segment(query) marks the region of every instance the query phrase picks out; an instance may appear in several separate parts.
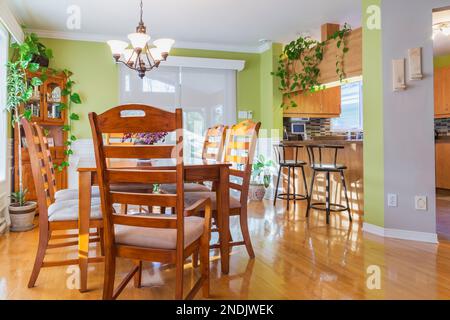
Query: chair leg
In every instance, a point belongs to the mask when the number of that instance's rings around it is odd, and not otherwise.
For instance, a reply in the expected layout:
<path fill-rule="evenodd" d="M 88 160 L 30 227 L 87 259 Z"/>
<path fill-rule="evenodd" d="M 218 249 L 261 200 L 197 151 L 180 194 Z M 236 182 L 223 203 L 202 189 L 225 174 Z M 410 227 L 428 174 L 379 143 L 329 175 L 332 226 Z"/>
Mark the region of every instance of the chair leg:
<path fill-rule="evenodd" d="M 176 283 L 175 288 L 175 299 L 178 300 L 182 300 L 183 298 L 183 292 L 184 264 L 183 257 L 182 259 L 183 252 L 184 251 L 180 250 L 182 252 L 177 253 L 177 255 L 181 255 L 181 257 L 177 256 L 176 263 L 176 274 L 175 279 Z"/>
<path fill-rule="evenodd" d="M 34 287 L 44 260 L 45 255 L 48 244 L 49 235 L 48 234 L 48 229 L 44 227 L 46 229 L 44 230 L 40 229 L 39 242 L 38 247 L 33 268 L 28 284 L 28 288 L 30 288 Z"/>
<path fill-rule="evenodd" d="M 138 270 L 134 276 L 134 287 L 137 288 L 141 288 L 142 274 L 142 261 L 140 260 L 135 261 L 135 262 L 139 269 Z"/>
<path fill-rule="evenodd" d="M 104 238 L 104 232 L 103 228 L 98 228 L 98 232 L 100 240 L 100 244 L 101 254 L 103 256 L 105 255 Z"/>
<path fill-rule="evenodd" d="M 248 219 L 246 210 L 241 210 L 240 218 L 240 222 L 241 230 L 246 248 L 250 258 L 254 260 L 255 256 L 251 241 L 251 238 L 249 233 L 248 224 Z"/>
<path fill-rule="evenodd" d="M 105 259 L 104 283 L 103 292 L 103 300 L 113 300 L 114 290 L 115 271 L 116 265 L 116 260 L 110 249 L 106 250 Z"/>
<path fill-rule="evenodd" d="M 289 212 L 290 204 L 290 176 L 291 172 L 290 167 L 286 168 L 288 169 L 287 188 L 287 209 Z"/>
<path fill-rule="evenodd" d="M 350 205 L 348 197 L 348 193 L 346 184 L 344 172 L 342 171 L 340 171 L 341 176 L 342 184 L 344 188 L 346 202 L 348 210 L 349 220 L 351 222 L 352 222 L 352 218 Z"/>
<path fill-rule="evenodd" d="M 275 195 L 273 204 L 275 207 L 276 203 L 278 194 L 279 182 L 280 184 L 280 179 L 282 171 L 282 167 L 280 166 L 278 171 L 277 184 L 276 182 Z"/>
<path fill-rule="evenodd" d="M 326 175 L 326 221 L 327 225 L 329 224 L 331 212 L 330 209 L 330 172 L 327 172 Z"/>
<path fill-rule="evenodd" d="M 309 197 L 307 201 L 307 207 L 306 218 L 310 217 L 309 216 L 309 213 L 311 208 L 311 204 L 313 192 L 314 185 L 316 172 L 315 170 L 312 170 L 312 175 L 310 188 L 309 193 L 310 191 Z"/>
<path fill-rule="evenodd" d="M 194 268 L 197 268 L 199 264 L 199 250 L 195 250 L 193 254 L 192 255 L 192 263 Z"/>

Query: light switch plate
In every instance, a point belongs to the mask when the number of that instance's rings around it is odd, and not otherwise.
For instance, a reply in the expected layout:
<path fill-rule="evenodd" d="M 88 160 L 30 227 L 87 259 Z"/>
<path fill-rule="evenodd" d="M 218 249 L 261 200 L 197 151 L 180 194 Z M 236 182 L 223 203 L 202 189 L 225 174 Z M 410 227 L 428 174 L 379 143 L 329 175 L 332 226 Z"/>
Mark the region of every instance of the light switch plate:
<path fill-rule="evenodd" d="M 425 196 L 416 196 L 415 199 L 415 209 L 419 211 L 427 211 L 427 197 Z"/>
<path fill-rule="evenodd" d="M 248 112 L 246 111 L 239 111 L 238 114 L 238 118 L 241 119 L 247 119 L 248 117 Z"/>
<path fill-rule="evenodd" d="M 388 207 L 397 207 L 398 205 L 398 198 L 397 194 L 388 194 Z"/>

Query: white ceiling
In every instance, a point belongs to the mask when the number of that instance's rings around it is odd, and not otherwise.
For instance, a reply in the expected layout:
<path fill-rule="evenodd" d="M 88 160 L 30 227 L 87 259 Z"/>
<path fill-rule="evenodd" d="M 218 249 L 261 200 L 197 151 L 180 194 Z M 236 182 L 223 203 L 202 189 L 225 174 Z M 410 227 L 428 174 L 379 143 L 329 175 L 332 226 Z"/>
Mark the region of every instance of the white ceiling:
<path fill-rule="evenodd" d="M 449 55 L 450 53 L 450 36 L 445 36 L 444 34 L 440 33 L 434 38 L 434 55 L 436 56 Z M 450 10 L 444 10 L 446 11 L 442 11 L 433 13 L 433 24 L 450 21 Z"/>
<path fill-rule="evenodd" d="M 341 23 L 348 22 L 354 27 L 361 26 L 361 0 L 207 0 L 144 0 L 144 21 L 152 38 L 167 37 L 175 39 L 178 47 L 214 47 L 233 50 L 251 51 L 260 46 L 259 39 L 285 43 L 297 38 L 299 34 L 309 34 L 315 37 L 320 37 L 320 25 L 327 22 Z M 96 40 L 102 40 L 114 38 L 123 39 L 136 28 L 139 16 L 139 0 L 7 0 L 12 10 L 21 22 L 31 29 L 40 30 L 42 35 L 55 36 L 55 32 L 65 37 Z M 66 24 L 68 7 L 75 4 L 81 8 L 81 29 L 75 31 L 67 29 Z"/>

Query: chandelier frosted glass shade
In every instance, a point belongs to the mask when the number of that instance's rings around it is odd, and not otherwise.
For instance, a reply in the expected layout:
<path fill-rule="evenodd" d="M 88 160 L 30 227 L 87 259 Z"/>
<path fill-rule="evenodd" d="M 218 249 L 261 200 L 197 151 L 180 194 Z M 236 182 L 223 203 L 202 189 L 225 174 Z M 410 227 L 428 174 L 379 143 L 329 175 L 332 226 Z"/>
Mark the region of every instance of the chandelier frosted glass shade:
<path fill-rule="evenodd" d="M 117 40 L 111 40 L 106 43 L 110 46 L 112 54 L 115 56 L 119 56 L 123 54 L 125 50 L 129 45 L 128 43 L 123 41 Z"/>
<path fill-rule="evenodd" d="M 165 39 L 159 39 L 154 41 L 153 44 L 159 49 L 161 53 L 170 53 L 170 51 L 175 41 L 171 39 L 163 38 Z"/>
<path fill-rule="evenodd" d="M 131 44 L 134 49 L 143 49 L 146 47 L 147 43 L 151 38 L 150 36 L 144 33 L 133 33 L 128 35 L 128 39 L 130 40 Z"/>

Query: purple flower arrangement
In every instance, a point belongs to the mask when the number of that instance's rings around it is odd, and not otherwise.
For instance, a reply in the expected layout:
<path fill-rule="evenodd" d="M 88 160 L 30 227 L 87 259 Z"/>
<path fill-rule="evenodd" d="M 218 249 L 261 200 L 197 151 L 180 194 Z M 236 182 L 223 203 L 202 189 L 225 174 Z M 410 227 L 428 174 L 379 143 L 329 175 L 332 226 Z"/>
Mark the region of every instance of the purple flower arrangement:
<path fill-rule="evenodd" d="M 133 141 L 134 138 L 134 144 L 148 145 L 152 145 L 156 143 L 164 140 L 168 133 L 166 132 L 157 132 L 153 133 L 128 133 L 124 134 L 122 138 L 122 142 L 129 141 Z"/>

